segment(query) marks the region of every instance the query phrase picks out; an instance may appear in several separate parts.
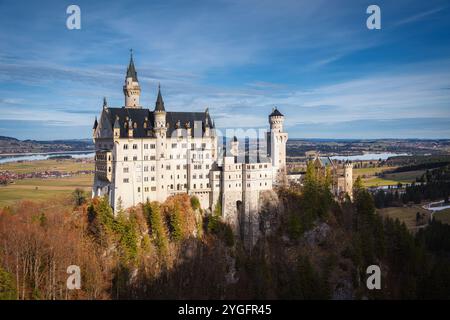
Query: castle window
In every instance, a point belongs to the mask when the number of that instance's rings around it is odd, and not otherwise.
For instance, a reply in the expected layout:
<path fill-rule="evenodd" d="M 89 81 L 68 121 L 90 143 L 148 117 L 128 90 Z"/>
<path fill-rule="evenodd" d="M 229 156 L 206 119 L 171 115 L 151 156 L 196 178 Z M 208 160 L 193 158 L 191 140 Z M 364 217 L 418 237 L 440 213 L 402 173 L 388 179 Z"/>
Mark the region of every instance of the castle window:
<path fill-rule="evenodd" d="M 137 156 L 133 156 L 133 161 L 137 161 Z"/>
<path fill-rule="evenodd" d="M 129 179 L 128 178 L 124 178 L 123 181 L 123 183 L 128 183 L 129 181 Z"/>
<path fill-rule="evenodd" d="M 155 181 L 155 177 L 152 176 L 151 179 L 151 181 Z"/>
<path fill-rule="evenodd" d="M 137 192 L 141 192 L 141 188 L 139 186 L 137 189 Z"/>
<path fill-rule="evenodd" d="M 171 169 L 170 165 L 166 165 L 166 170 L 170 170 Z"/>
<path fill-rule="evenodd" d="M 177 143 L 172 143 L 172 148 L 177 148 Z"/>
<path fill-rule="evenodd" d="M 150 149 L 155 149 L 156 147 L 156 145 L 154 144 L 150 144 Z"/>
<path fill-rule="evenodd" d="M 128 173 L 129 172 L 129 168 L 128 167 L 124 167 L 123 170 L 124 173 Z"/>
<path fill-rule="evenodd" d="M 195 150 L 195 143 L 191 143 L 191 150 Z"/>
<path fill-rule="evenodd" d="M 182 166 L 178 165 L 176 167 L 177 170 L 180 170 L 180 167 Z"/>
<path fill-rule="evenodd" d="M 149 188 L 148 187 L 144 187 L 144 191 L 147 192 L 149 191 Z"/>
<path fill-rule="evenodd" d="M 128 161 L 128 157 L 126 155 L 124 158 L 124 161 Z"/>
<path fill-rule="evenodd" d="M 175 189 L 174 188 L 173 184 L 171 184 L 170 187 L 171 190 Z"/>
<path fill-rule="evenodd" d="M 144 177 L 144 182 L 148 182 L 148 177 Z"/>
<path fill-rule="evenodd" d="M 123 147 L 124 150 L 127 150 L 128 148 L 128 144 L 124 144 Z"/>
<path fill-rule="evenodd" d="M 209 169 L 210 168 L 209 164 L 206 164 L 206 169 Z"/>
<path fill-rule="evenodd" d="M 152 186 L 154 187 L 151 187 L 151 191 L 156 191 L 156 187 Z"/>
<path fill-rule="evenodd" d="M 151 157 L 150 155 L 150 160 L 155 160 L 155 156 L 153 154 Z"/>
<path fill-rule="evenodd" d="M 138 147 L 137 144 L 133 144 L 133 148 L 135 151 Z"/>
<path fill-rule="evenodd" d="M 144 149 L 148 149 L 148 144 L 144 144 Z"/>
<path fill-rule="evenodd" d="M 193 188 L 196 189 L 196 184 L 195 185 L 194 183 Z"/>
<path fill-rule="evenodd" d="M 151 166 L 151 171 L 155 171 L 155 166 Z"/>
<path fill-rule="evenodd" d="M 148 166 L 144 166 L 144 172 L 148 172 Z"/>

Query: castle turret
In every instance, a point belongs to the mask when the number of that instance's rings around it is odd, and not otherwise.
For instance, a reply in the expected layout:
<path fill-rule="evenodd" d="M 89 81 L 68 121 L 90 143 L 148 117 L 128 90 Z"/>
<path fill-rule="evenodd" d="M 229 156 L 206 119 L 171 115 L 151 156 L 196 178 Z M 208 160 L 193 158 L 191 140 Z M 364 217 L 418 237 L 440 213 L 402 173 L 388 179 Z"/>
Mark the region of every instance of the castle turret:
<path fill-rule="evenodd" d="M 278 178 L 285 175 L 286 171 L 286 143 L 288 138 L 288 134 L 283 131 L 284 117 L 282 113 L 275 107 L 269 117 L 270 130 L 269 135 L 269 154 L 272 161 L 272 165 L 274 169 L 274 177 Z"/>
<path fill-rule="evenodd" d="M 205 111 L 204 129 L 204 136 L 210 136 L 210 131 L 209 114 L 209 110 L 207 107 Z"/>
<path fill-rule="evenodd" d="M 154 127 L 156 131 L 160 134 L 164 134 L 165 135 L 167 129 L 166 126 L 166 113 L 160 87 L 160 84 L 158 87 L 158 93 L 155 105 L 154 114 Z"/>
<path fill-rule="evenodd" d="M 95 119 L 93 127 L 93 137 L 95 137 L 95 133 L 98 126 L 97 116 L 96 118 L 95 116 Z"/>
<path fill-rule="evenodd" d="M 120 129 L 121 129 L 120 127 L 119 118 L 117 117 L 114 123 L 113 130 L 114 139 L 119 139 L 120 137 Z"/>
<path fill-rule="evenodd" d="M 127 69 L 127 75 L 126 73 L 125 83 L 123 87 L 123 90 L 125 98 L 125 108 L 141 108 L 139 100 L 141 90 L 138 82 L 137 73 L 134 65 L 133 56 L 131 50 L 131 55 L 129 65 Z"/>

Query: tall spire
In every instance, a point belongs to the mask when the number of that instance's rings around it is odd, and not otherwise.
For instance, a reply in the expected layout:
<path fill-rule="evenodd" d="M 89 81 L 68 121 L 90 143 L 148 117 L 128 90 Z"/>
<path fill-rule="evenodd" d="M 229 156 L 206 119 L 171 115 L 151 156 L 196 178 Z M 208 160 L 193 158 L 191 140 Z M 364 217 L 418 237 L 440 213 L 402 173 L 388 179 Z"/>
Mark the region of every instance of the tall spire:
<path fill-rule="evenodd" d="M 165 111 L 163 98 L 162 97 L 160 87 L 160 83 L 158 86 L 158 94 L 155 106 L 155 111 Z"/>
<path fill-rule="evenodd" d="M 127 78 L 131 77 L 133 81 L 134 81 L 138 82 L 137 75 L 137 73 L 135 69 L 133 58 L 133 51 L 134 50 L 130 49 L 130 60 L 129 65 L 127 69 Z"/>
<path fill-rule="evenodd" d="M 107 101 L 105 96 L 103 99 L 103 107 L 104 109 L 107 108 Z"/>

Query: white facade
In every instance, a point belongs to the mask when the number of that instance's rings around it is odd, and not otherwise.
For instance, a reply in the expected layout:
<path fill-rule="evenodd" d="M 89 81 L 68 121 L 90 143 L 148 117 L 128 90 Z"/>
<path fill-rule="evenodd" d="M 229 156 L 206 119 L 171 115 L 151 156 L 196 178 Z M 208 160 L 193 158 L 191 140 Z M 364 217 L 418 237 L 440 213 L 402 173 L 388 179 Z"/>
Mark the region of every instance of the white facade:
<path fill-rule="evenodd" d="M 279 182 L 278 176 L 285 173 L 287 133 L 283 132 L 284 117 L 276 108 L 269 117 L 270 130 L 267 134 L 268 140 L 267 153 L 252 162 L 248 158 L 249 151 L 246 145 L 245 156 L 239 149 L 239 141 L 235 138 L 229 145 L 230 152 L 218 145 L 218 138 L 207 108 L 204 112 L 166 112 L 160 89 L 154 110 L 141 107 L 139 99 L 140 89 L 133 62 L 131 58 L 124 86 L 125 106 L 120 108 L 109 108 L 105 101 L 99 122 L 94 124 L 93 135 L 96 151 L 96 171 L 93 189 L 93 196 L 108 196 L 115 213 L 120 207 L 126 208 L 150 201 L 163 201 L 169 196 L 180 193 L 186 193 L 199 197 L 202 208 L 213 211 L 220 202 L 224 220 L 231 224 L 237 233 L 249 215 L 258 212 L 261 192 L 273 189 L 274 184 Z"/>

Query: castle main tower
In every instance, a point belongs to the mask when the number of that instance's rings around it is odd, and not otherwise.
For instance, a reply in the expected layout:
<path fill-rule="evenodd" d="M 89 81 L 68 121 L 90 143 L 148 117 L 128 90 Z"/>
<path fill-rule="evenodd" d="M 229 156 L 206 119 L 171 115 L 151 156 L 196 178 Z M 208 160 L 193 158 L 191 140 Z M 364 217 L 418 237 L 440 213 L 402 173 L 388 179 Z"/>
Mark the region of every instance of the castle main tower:
<path fill-rule="evenodd" d="M 278 177 L 286 175 L 286 143 L 288 138 L 288 134 L 283 131 L 284 115 L 275 107 L 272 112 L 269 116 L 270 132 L 269 131 L 270 139 L 270 151 L 269 153 L 272 161 L 272 165 L 274 172 L 274 176 Z"/>
<path fill-rule="evenodd" d="M 126 78 L 125 79 L 125 83 L 123 87 L 123 90 L 125 98 L 125 108 L 141 108 L 139 100 L 141 91 L 138 80 L 136 70 L 134 65 L 133 56 L 131 51 L 130 61 L 127 70 Z"/>

